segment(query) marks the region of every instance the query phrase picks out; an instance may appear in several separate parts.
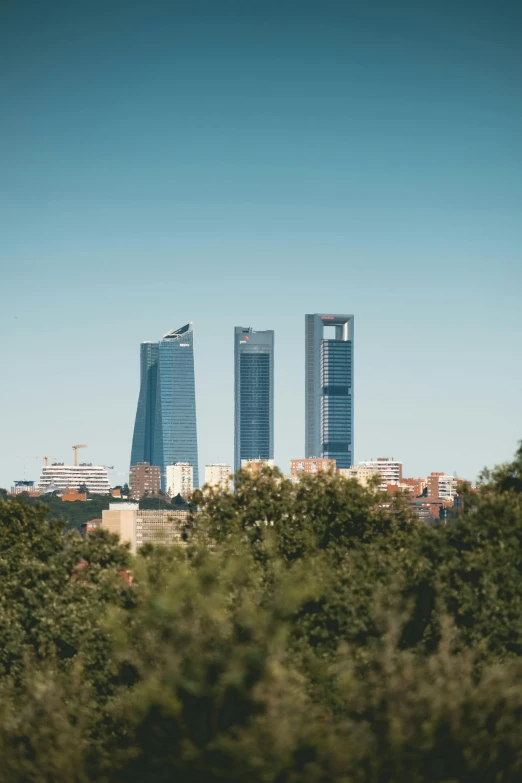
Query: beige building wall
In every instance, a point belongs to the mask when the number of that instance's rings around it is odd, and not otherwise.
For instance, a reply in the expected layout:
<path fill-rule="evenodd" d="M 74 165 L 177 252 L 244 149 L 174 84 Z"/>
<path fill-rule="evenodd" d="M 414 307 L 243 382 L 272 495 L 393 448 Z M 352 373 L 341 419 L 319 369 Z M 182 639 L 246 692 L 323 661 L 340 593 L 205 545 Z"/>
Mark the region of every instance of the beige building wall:
<path fill-rule="evenodd" d="M 138 504 L 109 504 L 109 510 L 102 511 L 102 523 L 101 528 L 118 535 L 122 544 L 127 542 L 131 544 L 131 550 L 135 552 L 136 543 L 135 536 L 136 517 L 139 509 Z"/>
<path fill-rule="evenodd" d="M 336 461 L 332 459 L 322 458 L 304 458 L 302 459 L 292 459 L 290 462 L 290 469 L 291 475 L 295 476 L 301 474 L 315 474 L 319 472 L 332 470 L 335 471 L 336 465 Z"/>
<path fill-rule="evenodd" d="M 118 535 L 122 543 L 129 542 L 133 555 L 144 543 L 163 544 L 183 543 L 182 533 L 190 512 L 183 510 L 170 509 L 158 510 L 140 510 L 137 504 L 111 504 L 109 510 L 103 511 L 101 528 Z"/>
<path fill-rule="evenodd" d="M 367 486 L 370 479 L 379 473 L 375 468 L 366 466 L 351 466 L 353 467 L 339 469 L 337 473 L 346 478 L 354 478 L 363 486 Z"/>
<path fill-rule="evenodd" d="M 231 480 L 232 470 L 231 466 L 225 463 L 215 463 L 213 464 L 209 464 L 205 466 L 205 482 L 208 486 L 217 487 L 224 489 L 228 489 L 231 484 Z"/>
<path fill-rule="evenodd" d="M 256 474 L 261 472 L 264 467 L 274 468 L 274 459 L 241 459 L 241 470 L 249 472 L 252 474 Z"/>
<path fill-rule="evenodd" d="M 151 511 L 139 511 L 136 523 L 136 549 L 146 543 L 169 545 L 175 543 L 182 543 L 182 533 L 188 517 L 188 512 L 179 510 L 167 510 Z"/>

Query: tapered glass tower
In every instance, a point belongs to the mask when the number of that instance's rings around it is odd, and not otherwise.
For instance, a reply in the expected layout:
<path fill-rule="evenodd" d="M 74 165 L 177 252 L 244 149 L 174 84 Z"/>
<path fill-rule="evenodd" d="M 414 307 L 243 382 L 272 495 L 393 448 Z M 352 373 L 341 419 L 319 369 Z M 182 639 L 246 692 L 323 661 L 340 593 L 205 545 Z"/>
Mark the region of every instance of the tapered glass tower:
<path fill-rule="evenodd" d="M 305 366 L 306 384 L 305 394 L 306 404 L 306 423 L 305 446 L 306 457 L 322 457 L 336 460 L 338 468 L 348 468 L 354 463 L 353 390 L 354 321 L 354 315 L 307 314 L 305 318 L 306 350 Z M 325 327 L 330 327 L 331 336 L 325 334 Z"/>
<path fill-rule="evenodd" d="M 249 327 L 235 327 L 234 336 L 235 370 L 235 434 L 234 467 L 235 471 L 240 470 L 242 459 L 273 459 L 274 455 L 274 334 L 272 330 L 256 331 Z"/>
<path fill-rule="evenodd" d="M 147 462 L 153 465 L 154 445 L 154 435 L 156 419 L 156 407 L 159 347 L 158 343 L 145 342 L 140 345 L 140 390 L 136 414 L 131 456 L 131 467 L 141 462 Z"/>
<path fill-rule="evenodd" d="M 181 328 L 168 333 L 157 343 L 142 343 L 141 348 L 141 380 L 131 455 L 131 466 L 143 461 L 160 466 L 162 488 L 166 489 L 166 466 L 178 462 L 188 462 L 193 466 L 194 486 L 198 487 L 198 460 L 193 343 L 193 324 L 189 323 Z"/>

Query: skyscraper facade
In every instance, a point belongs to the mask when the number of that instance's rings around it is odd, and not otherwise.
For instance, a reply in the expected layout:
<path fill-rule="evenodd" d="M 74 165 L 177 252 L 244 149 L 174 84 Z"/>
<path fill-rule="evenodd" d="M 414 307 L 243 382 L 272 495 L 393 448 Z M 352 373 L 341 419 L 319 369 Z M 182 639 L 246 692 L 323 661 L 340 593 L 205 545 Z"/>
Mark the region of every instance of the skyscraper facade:
<path fill-rule="evenodd" d="M 136 415 L 131 455 L 131 467 L 141 462 L 145 462 L 152 465 L 154 457 L 154 438 L 156 414 L 159 343 L 145 342 L 140 345 L 140 389 Z"/>
<path fill-rule="evenodd" d="M 306 314 L 305 319 L 305 339 L 306 343 L 305 374 L 306 423 L 305 442 L 306 457 L 334 459 L 338 468 L 349 468 L 354 462 L 353 391 L 354 315 Z M 331 337 L 325 337 L 325 327 L 332 330 Z"/>
<path fill-rule="evenodd" d="M 166 490 L 166 467 L 177 462 L 189 462 L 194 468 L 194 486 L 198 487 L 198 462 L 193 339 L 193 324 L 189 323 L 181 328 L 168 333 L 157 343 L 142 343 L 140 352 L 141 379 L 131 455 L 131 466 L 143 461 L 161 467 L 161 486 Z"/>
<path fill-rule="evenodd" d="M 235 371 L 235 426 L 234 471 L 240 470 L 242 459 L 273 459 L 274 451 L 274 330 L 256 331 L 249 327 L 235 327 L 234 336 Z"/>

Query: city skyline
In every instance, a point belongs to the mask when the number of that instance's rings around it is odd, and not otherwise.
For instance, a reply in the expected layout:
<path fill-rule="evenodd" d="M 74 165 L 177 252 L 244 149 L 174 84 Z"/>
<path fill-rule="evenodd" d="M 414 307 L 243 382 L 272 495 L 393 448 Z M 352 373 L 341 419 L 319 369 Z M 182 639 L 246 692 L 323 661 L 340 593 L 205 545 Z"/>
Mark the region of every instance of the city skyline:
<path fill-rule="evenodd" d="M 5 1 L 0 18 L 0 368 L 0 577 L 3 644 L 0 656 L 2 783 L 47 782 L 344 783 L 444 783 L 516 783 L 522 766 L 519 732 L 522 567 L 522 0 L 91 0 L 84 2 Z"/>
<path fill-rule="evenodd" d="M 484 466 L 510 459 L 522 434 L 520 343 L 522 155 L 520 9 L 502 5 L 502 13 L 482 3 L 398 3 L 376 14 L 373 2 L 355 7 L 332 0 L 301 3 L 298 12 L 286 3 L 204 3 L 151 3 L 123 14 L 113 3 L 45 4 L 8 4 L 0 31 L 3 104 L 0 153 L 4 188 L 0 194 L 2 293 L 0 344 L 4 373 L 0 391 L 0 485 L 39 476 L 40 461 L 17 456 L 51 454 L 67 461 L 71 443 L 88 443 L 90 462 L 114 465 L 116 482 L 127 472 L 139 386 L 136 351 L 140 341 L 162 335 L 170 324 L 197 323 L 196 373 L 200 463 L 233 462 L 233 356 L 228 347 L 234 322 L 270 327 L 275 330 L 275 462 L 283 467 L 303 454 L 304 386 L 303 312 L 357 313 L 355 459 L 395 453 L 415 476 L 437 469 L 474 478 Z"/>

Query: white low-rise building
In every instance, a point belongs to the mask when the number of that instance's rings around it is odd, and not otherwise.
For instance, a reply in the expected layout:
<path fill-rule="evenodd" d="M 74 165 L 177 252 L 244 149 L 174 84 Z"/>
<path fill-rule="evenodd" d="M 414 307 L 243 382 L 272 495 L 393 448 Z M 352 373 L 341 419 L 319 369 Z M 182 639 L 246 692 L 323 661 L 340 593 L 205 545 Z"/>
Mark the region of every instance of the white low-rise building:
<path fill-rule="evenodd" d="M 188 497 L 192 494 L 194 487 L 194 481 L 193 477 L 194 471 L 193 467 L 190 463 L 184 462 L 180 462 L 166 466 L 166 480 L 167 494 L 172 497 L 179 495 L 184 498 Z"/>
<path fill-rule="evenodd" d="M 266 467 L 273 468 L 275 464 L 273 459 L 254 458 L 250 458 L 246 459 L 241 459 L 241 470 L 261 470 L 261 468 Z"/>
<path fill-rule="evenodd" d="M 375 460 L 365 461 L 359 462 L 359 467 L 364 467 L 369 468 L 380 475 L 382 480 L 380 486 L 380 488 L 385 492 L 387 484 L 400 484 L 402 480 L 402 462 L 396 461 L 392 458 L 386 458 L 380 457 Z"/>
<path fill-rule="evenodd" d="M 232 470 L 231 466 L 225 463 L 213 463 L 205 466 L 205 484 L 209 486 L 216 487 L 225 490 L 231 487 L 231 478 Z"/>
<path fill-rule="evenodd" d="M 41 494 L 55 490 L 62 491 L 69 489 L 79 490 L 84 485 L 90 494 L 110 494 L 111 489 L 106 467 L 84 463 L 79 465 L 65 465 L 61 463 L 56 463 L 49 466 L 43 466 L 38 488 Z"/>
<path fill-rule="evenodd" d="M 442 499 L 453 500 L 457 493 L 457 488 L 459 483 L 459 479 L 453 476 L 443 475 L 445 476 L 439 477 L 439 497 Z"/>
<path fill-rule="evenodd" d="M 356 479 L 361 485 L 366 487 L 370 479 L 379 474 L 378 471 L 372 467 L 359 465 L 357 466 L 353 466 L 349 468 L 344 468 L 338 469 L 338 473 L 343 477 Z"/>

